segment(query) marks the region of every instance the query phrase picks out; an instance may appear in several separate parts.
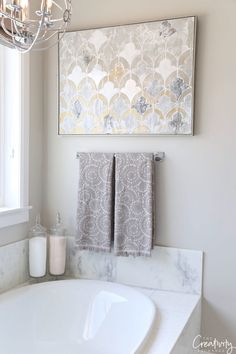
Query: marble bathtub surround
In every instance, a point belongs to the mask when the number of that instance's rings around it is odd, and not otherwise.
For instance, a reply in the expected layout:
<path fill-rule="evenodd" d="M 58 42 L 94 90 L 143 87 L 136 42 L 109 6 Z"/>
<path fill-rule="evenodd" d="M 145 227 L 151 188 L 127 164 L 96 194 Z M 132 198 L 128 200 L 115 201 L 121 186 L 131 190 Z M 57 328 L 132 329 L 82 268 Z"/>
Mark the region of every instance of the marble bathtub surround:
<path fill-rule="evenodd" d="M 202 257 L 202 252 L 189 250 L 155 246 L 151 257 L 116 257 L 111 253 L 99 253 L 87 251 L 79 251 L 75 249 L 75 237 L 68 237 L 67 261 L 65 278 L 84 278 L 114 281 L 134 286 L 151 298 L 156 305 L 156 320 L 147 342 L 140 353 L 157 354 L 194 354 L 195 352 L 192 347 L 193 340 L 200 332 L 201 308 Z M 24 240 L 0 248 L 0 293 L 26 283 L 31 283 L 61 279 L 65 277 L 52 277 L 48 275 L 41 279 L 29 279 L 28 270 L 28 240 Z"/>
<path fill-rule="evenodd" d="M 25 240 L 7 245 L 0 248 L 0 293 L 4 292 L 17 286 L 28 281 L 29 279 L 28 251 L 28 240 Z"/>
<path fill-rule="evenodd" d="M 129 285 L 151 289 L 201 295 L 202 291 L 202 265 L 203 255 L 201 251 L 197 251 L 165 247 L 155 246 L 150 257 L 116 257 L 111 253 L 98 253 L 84 250 L 80 251 L 75 248 L 75 237 L 67 237 L 67 253 L 66 272 L 65 277 L 70 278 L 93 279 L 112 281 Z M 0 247 L 0 292 L 3 292 L 29 281 L 28 248 L 28 239 L 5 246 Z M 46 280 L 54 279 L 53 277 L 47 276 Z"/>
<path fill-rule="evenodd" d="M 154 289 L 171 291 L 194 294 L 202 294 L 202 270 L 203 254 L 201 251 L 197 251 L 167 247 L 154 246 L 151 257 L 116 257 L 111 253 L 104 253 L 104 254 L 86 251 L 80 251 L 75 249 L 75 241 L 73 237 L 68 237 L 67 272 L 67 276 L 86 279 L 98 279 L 117 282 L 129 285 Z"/>

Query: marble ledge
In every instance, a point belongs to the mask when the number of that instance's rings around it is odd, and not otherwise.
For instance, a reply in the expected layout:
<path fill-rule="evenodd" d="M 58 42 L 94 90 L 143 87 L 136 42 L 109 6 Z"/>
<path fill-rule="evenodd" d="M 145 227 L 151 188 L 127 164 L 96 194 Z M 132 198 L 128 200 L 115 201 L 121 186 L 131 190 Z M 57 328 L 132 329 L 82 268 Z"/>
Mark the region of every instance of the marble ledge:
<path fill-rule="evenodd" d="M 81 251 L 76 249 L 75 245 L 74 238 L 68 237 L 67 260 L 67 275 L 74 278 L 91 279 L 95 279 L 116 282 L 139 287 L 193 294 L 202 294 L 202 275 L 203 253 L 199 251 L 166 247 L 155 246 L 150 257 L 116 257 L 111 253 L 97 253 L 89 251 Z"/>
<path fill-rule="evenodd" d="M 196 353 L 193 348 L 192 344 L 195 337 L 200 333 L 201 313 L 201 299 L 200 295 L 186 294 L 154 290 L 150 290 L 138 288 L 141 292 L 150 297 L 156 306 L 156 318 L 151 332 L 149 338 L 140 354 L 192 354 Z"/>
<path fill-rule="evenodd" d="M 77 250 L 75 246 L 74 238 L 68 236 L 67 259 L 66 272 L 65 276 L 71 278 L 94 279 L 116 282 L 138 287 L 193 294 L 202 294 L 202 261 L 203 255 L 201 251 L 196 251 L 166 247 L 162 247 L 156 246 L 152 252 L 152 257 L 116 257 L 111 253 L 98 253 Z M 29 280 L 28 269 L 28 240 L 24 240 L 6 246 L 0 247 L 0 292 L 6 291 L 23 283 L 25 283 Z M 45 279 L 52 279 L 52 277 L 45 277 Z"/>
<path fill-rule="evenodd" d="M 29 280 L 28 267 L 28 240 L 25 240 L 17 242 L 4 246 L 0 247 L 0 293 L 4 292 L 25 283 Z"/>

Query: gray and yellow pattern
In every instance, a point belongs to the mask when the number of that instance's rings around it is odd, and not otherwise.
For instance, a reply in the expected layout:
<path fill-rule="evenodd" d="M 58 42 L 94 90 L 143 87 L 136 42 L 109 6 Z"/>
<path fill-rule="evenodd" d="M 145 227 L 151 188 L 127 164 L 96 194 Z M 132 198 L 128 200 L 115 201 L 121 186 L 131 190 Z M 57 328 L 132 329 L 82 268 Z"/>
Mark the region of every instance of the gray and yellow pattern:
<path fill-rule="evenodd" d="M 59 134 L 76 134 L 80 135 L 89 134 L 134 134 L 138 135 L 147 134 L 169 135 L 182 134 L 192 134 L 193 126 L 193 100 L 195 24 L 195 17 L 188 17 L 176 19 L 115 27 L 79 31 L 66 33 L 60 43 L 59 54 L 60 64 L 59 93 L 60 97 Z"/>

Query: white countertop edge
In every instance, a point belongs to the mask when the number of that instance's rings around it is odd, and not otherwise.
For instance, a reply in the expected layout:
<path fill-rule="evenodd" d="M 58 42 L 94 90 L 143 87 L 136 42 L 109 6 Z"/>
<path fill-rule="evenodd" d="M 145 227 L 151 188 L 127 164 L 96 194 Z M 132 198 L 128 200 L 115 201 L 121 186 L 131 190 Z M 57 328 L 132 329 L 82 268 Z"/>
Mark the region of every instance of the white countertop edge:
<path fill-rule="evenodd" d="M 193 313 L 201 301 L 201 295 L 189 294 L 156 290 L 153 290 L 141 288 L 135 288 L 150 297 L 155 304 L 157 309 L 157 316 L 161 317 L 161 321 L 156 323 L 151 334 L 144 347 L 142 354 L 166 354 L 171 353 L 190 320 Z M 168 343 L 166 346 L 166 340 L 168 337 Z"/>

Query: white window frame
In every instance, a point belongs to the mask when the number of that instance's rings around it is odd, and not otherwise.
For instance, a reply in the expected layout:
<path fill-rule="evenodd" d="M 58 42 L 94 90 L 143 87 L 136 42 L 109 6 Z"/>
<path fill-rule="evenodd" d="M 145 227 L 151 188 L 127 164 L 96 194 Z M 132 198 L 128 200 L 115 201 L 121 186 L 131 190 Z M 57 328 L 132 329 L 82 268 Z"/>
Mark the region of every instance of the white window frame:
<path fill-rule="evenodd" d="M 4 74 L 3 71 L 3 65 L 0 65 L 0 209 L 4 202 L 4 189 L 3 185 L 4 173 L 4 162 L 3 158 L 4 154 L 4 150 L 3 145 L 4 141 L 3 122 L 3 113 L 4 115 L 2 101 L 1 97 L 3 97 L 3 91 L 4 93 L 3 85 L 3 81 L 2 79 Z M 0 63 L 1 63 L 3 59 L 2 55 L 2 51 L 0 49 Z"/>
<path fill-rule="evenodd" d="M 30 59 L 29 54 L 21 54 L 19 59 L 20 71 L 19 94 L 22 93 L 20 96 L 20 111 L 19 118 L 17 114 L 17 147 L 16 149 L 13 142 L 13 131 L 14 127 L 12 123 L 15 117 L 7 117 L 6 110 L 1 104 L 0 121 L 1 126 L 0 133 L 0 169 L 1 173 L 0 184 L 0 229 L 29 221 L 29 198 L 28 194 L 29 184 L 29 77 Z M 4 82 L 4 76 L 6 73 L 2 65 L 0 65 L 0 94 L 4 95 L 5 91 Z M 12 186 L 7 177 L 17 167 L 17 178 Z M 14 104 L 14 98 L 12 98 L 12 104 Z"/>

